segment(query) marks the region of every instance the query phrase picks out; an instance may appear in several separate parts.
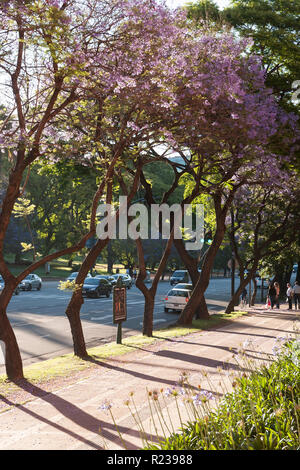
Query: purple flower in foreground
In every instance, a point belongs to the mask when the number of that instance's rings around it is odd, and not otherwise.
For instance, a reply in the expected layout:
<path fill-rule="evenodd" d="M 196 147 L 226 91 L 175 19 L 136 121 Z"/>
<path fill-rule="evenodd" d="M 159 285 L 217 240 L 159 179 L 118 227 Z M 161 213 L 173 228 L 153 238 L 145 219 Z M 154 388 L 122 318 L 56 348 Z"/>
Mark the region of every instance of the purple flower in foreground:
<path fill-rule="evenodd" d="M 107 401 L 106 401 L 102 403 L 99 408 L 100 409 L 104 411 L 107 411 L 111 409 L 112 405 L 112 404 Z"/>
<path fill-rule="evenodd" d="M 204 390 L 202 390 L 197 394 L 192 397 L 194 404 L 194 405 L 198 406 L 204 403 L 209 400 L 214 400 L 215 398 L 211 392 Z"/>

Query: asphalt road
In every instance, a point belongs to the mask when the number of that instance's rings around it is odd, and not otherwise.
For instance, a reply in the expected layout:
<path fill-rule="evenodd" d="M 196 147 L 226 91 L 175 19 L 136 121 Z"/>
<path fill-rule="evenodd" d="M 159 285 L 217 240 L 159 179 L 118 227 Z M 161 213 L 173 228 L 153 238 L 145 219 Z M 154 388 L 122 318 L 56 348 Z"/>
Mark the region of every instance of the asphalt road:
<path fill-rule="evenodd" d="M 15 332 L 23 360 L 25 365 L 73 351 L 69 324 L 65 312 L 71 293 L 57 289 L 58 282 L 49 281 L 43 283 L 42 291 L 23 291 L 17 296 L 13 296 L 8 309 L 8 315 Z M 87 346 L 91 347 L 116 339 L 117 326 L 112 323 L 112 295 L 110 299 L 103 297 L 99 299 L 85 298 L 81 311 L 81 318 Z M 135 286 L 128 290 L 127 299 L 127 321 L 123 323 L 123 337 L 141 332 L 143 319 L 144 297 Z M 230 297 L 230 279 L 212 279 L 206 293 L 206 299 L 210 310 L 214 311 L 223 310 Z M 170 289 L 170 282 L 165 281 L 159 283 L 154 312 L 154 324 L 155 328 L 174 322 L 178 314 L 164 312 L 164 297 Z M 5 371 L 0 361 L 0 373 Z"/>

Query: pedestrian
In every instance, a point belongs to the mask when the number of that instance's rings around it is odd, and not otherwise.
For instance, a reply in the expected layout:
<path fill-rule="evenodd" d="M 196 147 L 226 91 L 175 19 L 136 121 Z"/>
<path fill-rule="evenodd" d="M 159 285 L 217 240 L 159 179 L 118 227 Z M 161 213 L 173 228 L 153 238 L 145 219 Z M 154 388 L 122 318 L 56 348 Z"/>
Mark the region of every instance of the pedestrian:
<path fill-rule="evenodd" d="M 273 283 L 270 283 L 269 286 L 268 292 L 268 296 L 270 300 L 271 304 L 271 308 L 273 309 L 276 302 L 276 291 L 275 287 Z"/>
<path fill-rule="evenodd" d="M 294 297 L 295 308 L 297 311 L 297 308 L 300 309 L 300 286 L 299 281 L 295 281 L 295 283 L 293 289 L 293 293 L 294 293 L 293 297 Z"/>
<path fill-rule="evenodd" d="M 246 305 L 247 299 L 247 290 L 245 287 L 242 292 L 241 298 L 242 300 L 242 305 Z"/>
<path fill-rule="evenodd" d="M 287 289 L 286 293 L 287 297 L 287 301 L 289 306 L 289 308 L 287 309 L 292 310 L 292 305 L 293 293 L 294 293 L 293 289 L 290 284 L 291 283 L 287 283 Z"/>
<path fill-rule="evenodd" d="M 280 308 L 279 301 L 280 291 L 280 287 L 278 282 L 275 282 L 274 285 L 274 287 L 276 291 L 276 298 L 275 296 L 276 308 L 278 309 Z"/>

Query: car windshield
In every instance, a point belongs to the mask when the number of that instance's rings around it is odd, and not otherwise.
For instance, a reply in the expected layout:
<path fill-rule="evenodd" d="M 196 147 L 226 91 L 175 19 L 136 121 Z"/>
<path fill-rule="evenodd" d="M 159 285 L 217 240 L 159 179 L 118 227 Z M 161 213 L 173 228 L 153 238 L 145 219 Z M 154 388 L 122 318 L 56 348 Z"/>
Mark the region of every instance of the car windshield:
<path fill-rule="evenodd" d="M 182 277 L 185 273 L 185 271 L 178 271 L 174 273 L 173 276 L 174 277 Z"/>
<path fill-rule="evenodd" d="M 84 283 L 84 284 L 88 284 L 97 285 L 99 284 L 99 279 L 91 278 L 89 278 L 85 280 Z"/>
<path fill-rule="evenodd" d="M 183 290 L 173 289 L 175 290 L 171 290 L 168 294 L 169 296 L 184 297 L 188 297 L 189 292 L 190 291 L 186 290 L 181 289 Z"/>
<path fill-rule="evenodd" d="M 177 284 L 177 288 L 180 289 L 194 290 L 193 289 L 193 288 L 192 284 Z"/>
<path fill-rule="evenodd" d="M 69 277 L 73 277 L 71 278 L 76 277 L 77 277 L 77 273 L 78 275 L 77 271 L 76 273 L 72 273 Z"/>
<path fill-rule="evenodd" d="M 27 275 L 25 278 L 25 280 L 30 280 L 31 279 L 31 275 Z"/>

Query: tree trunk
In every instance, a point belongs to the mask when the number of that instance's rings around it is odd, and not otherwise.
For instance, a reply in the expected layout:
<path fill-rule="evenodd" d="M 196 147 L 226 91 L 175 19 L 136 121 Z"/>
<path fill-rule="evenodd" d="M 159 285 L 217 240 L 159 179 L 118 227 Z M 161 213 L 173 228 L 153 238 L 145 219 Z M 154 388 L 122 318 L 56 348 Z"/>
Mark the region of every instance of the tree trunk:
<path fill-rule="evenodd" d="M 88 356 L 86 348 L 85 342 L 80 315 L 80 310 L 83 303 L 83 299 L 82 296 L 81 291 L 77 291 L 72 297 L 70 302 L 66 310 L 66 314 L 68 318 L 71 330 L 72 337 L 73 341 L 73 345 L 74 353 L 77 357 L 84 358 Z"/>
<path fill-rule="evenodd" d="M 185 248 L 184 243 L 182 239 L 174 239 L 174 244 L 179 255 L 189 273 L 194 289 L 198 281 L 200 274 L 198 270 L 198 259 L 193 258 L 190 256 Z M 205 319 L 209 318 L 209 314 L 206 302 L 204 297 L 200 298 L 198 306 L 196 307 L 195 316 L 196 319 Z"/>
<path fill-rule="evenodd" d="M 154 301 L 155 293 L 153 296 L 153 293 L 149 290 L 145 297 L 144 317 L 143 324 L 143 335 L 150 337 L 154 336 L 153 335 L 153 317 L 154 305 Z"/>
<path fill-rule="evenodd" d="M 81 289 L 76 289 L 73 293 L 66 310 L 66 314 L 70 325 L 73 341 L 74 354 L 79 357 L 85 357 L 89 354 L 87 354 L 84 336 L 80 316 L 81 307 L 84 302 Z M 75 284 L 82 285 L 91 267 L 96 261 L 100 253 L 110 240 L 106 239 L 104 240 L 99 240 L 90 251 L 82 264 L 76 279 Z"/>
<path fill-rule="evenodd" d="M 0 307 L 0 340 L 4 342 L 5 348 L 5 361 L 6 373 L 9 380 L 16 381 L 24 378 L 23 371 L 22 361 L 20 352 L 15 335 L 12 328 L 7 316 L 5 307 Z M 2 301 L 3 292 L 0 298 Z"/>
<path fill-rule="evenodd" d="M 251 298 L 251 306 L 254 306 L 255 304 L 256 297 L 257 291 L 257 282 L 255 276 L 252 278 L 254 287 L 253 292 Z"/>
<path fill-rule="evenodd" d="M 108 273 L 112 273 L 113 271 L 113 263 L 114 265 L 113 258 L 113 252 L 111 244 L 111 242 L 109 242 L 107 246 L 107 271 Z"/>
<path fill-rule="evenodd" d="M 241 295 L 243 290 L 249 283 L 251 279 L 251 278 L 256 271 L 257 267 L 257 263 L 249 272 L 245 279 L 240 277 L 240 284 L 228 304 L 226 308 L 225 313 L 229 314 L 230 313 L 234 311 L 234 306 L 238 305 L 240 296 Z"/>
<path fill-rule="evenodd" d="M 158 284 L 161 276 L 165 269 L 168 258 L 170 254 L 171 249 L 174 238 L 174 229 L 172 229 L 171 233 L 159 265 L 155 275 L 153 279 L 151 288 L 149 290 L 143 282 L 146 277 L 146 269 L 143 246 L 140 238 L 136 239 L 136 244 L 138 253 L 139 265 L 140 269 L 139 274 L 136 281 L 136 287 L 140 289 L 144 296 L 145 300 L 144 314 L 143 329 L 143 335 L 150 337 L 153 335 L 153 315 L 155 298 Z"/>
<path fill-rule="evenodd" d="M 224 223 L 221 223 L 221 227 L 218 227 L 215 234 L 214 239 L 207 252 L 202 266 L 202 270 L 199 278 L 193 291 L 190 299 L 186 306 L 182 312 L 177 322 L 178 325 L 191 325 L 192 321 L 197 309 L 197 308 L 201 301 L 202 303 L 204 298 L 204 294 L 209 284 L 210 276 L 216 254 L 223 240 L 225 233 L 225 227 Z M 206 312 L 201 312 L 201 318 L 209 319 L 209 314 L 206 308 Z"/>

